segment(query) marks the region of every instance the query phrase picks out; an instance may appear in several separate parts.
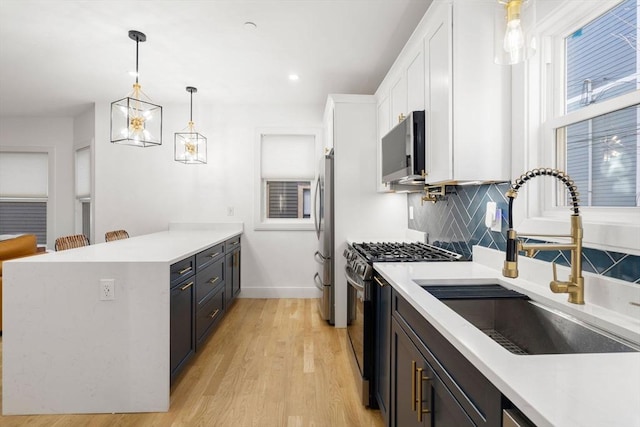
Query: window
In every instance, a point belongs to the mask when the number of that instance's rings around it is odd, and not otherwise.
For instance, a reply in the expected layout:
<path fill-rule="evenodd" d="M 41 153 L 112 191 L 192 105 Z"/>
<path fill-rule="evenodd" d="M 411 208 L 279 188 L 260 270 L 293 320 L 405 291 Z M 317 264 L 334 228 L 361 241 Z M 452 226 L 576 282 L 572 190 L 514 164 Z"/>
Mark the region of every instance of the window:
<path fill-rule="evenodd" d="M 313 229 L 313 223 L 311 215 L 312 209 L 311 188 L 316 176 L 316 144 L 319 134 L 315 131 L 300 130 L 302 131 L 272 131 L 260 133 L 258 142 L 259 164 L 259 186 L 260 190 L 256 225 L 256 229 L 276 229 L 280 230 L 301 229 Z"/>
<path fill-rule="evenodd" d="M 267 181 L 267 218 L 310 218 L 310 181 Z"/>
<path fill-rule="evenodd" d="M 566 170 L 578 186 L 585 244 L 589 248 L 640 253 L 640 210 L 637 199 L 640 188 L 638 174 L 638 109 L 640 105 L 639 67 L 640 62 L 638 54 L 638 0 L 610 0 L 576 2 L 564 0 L 560 2 L 538 2 L 544 9 L 535 31 L 542 42 L 538 53 L 521 68 L 511 68 L 515 81 L 522 79 L 523 87 L 513 86 L 514 123 L 513 127 L 514 175 L 538 167 L 553 167 Z M 532 180 L 524 191 L 527 202 L 516 205 L 516 227 L 528 233 L 566 235 L 569 215 L 566 191 L 556 179 Z M 524 221 L 518 222 L 519 212 L 525 212 Z"/>
<path fill-rule="evenodd" d="M 626 0 L 564 37 L 564 113 L 562 126 L 555 127 L 557 167 L 566 171 L 576 183 L 581 194 L 581 205 L 587 207 L 640 207 L 640 192 L 638 162 L 640 142 L 640 104 L 627 105 L 628 96 L 640 88 L 638 53 L 638 14 L 639 0 Z M 565 190 L 558 185 L 558 206 L 567 206 Z"/>
<path fill-rule="evenodd" d="M 49 154 L 45 152 L 34 152 L 0 151 L 0 234 L 35 234 L 39 244 L 46 244 L 47 220 L 47 208 L 49 180 Z"/>

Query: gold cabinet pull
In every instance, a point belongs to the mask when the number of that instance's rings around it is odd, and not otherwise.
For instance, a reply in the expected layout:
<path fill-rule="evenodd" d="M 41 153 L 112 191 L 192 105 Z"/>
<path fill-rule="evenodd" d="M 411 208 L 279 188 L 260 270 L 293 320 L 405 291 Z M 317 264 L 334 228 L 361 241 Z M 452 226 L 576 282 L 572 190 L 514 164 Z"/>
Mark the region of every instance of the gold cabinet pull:
<path fill-rule="evenodd" d="M 419 384 L 417 390 L 418 397 L 417 398 L 417 412 L 418 422 L 422 423 L 423 415 L 432 412 L 428 409 L 422 409 L 423 391 L 423 385 L 424 381 L 430 380 L 431 378 L 427 376 L 423 376 L 423 368 L 417 368 L 417 372 L 419 380 Z"/>
<path fill-rule="evenodd" d="M 215 252 L 215 253 L 208 255 L 208 257 L 213 258 L 214 258 L 220 254 L 220 252 Z"/>
<path fill-rule="evenodd" d="M 219 276 L 214 277 L 216 278 L 211 279 L 206 283 L 208 283 L 212 285 L 218 281 L 219 280 Z"/>
<path fill-rule="evenodd" d="M 186 290 L 191 287 L 194 283 L 193 281 L 190 282 L 180 288 L 181 292 L 182 291 Z"/>
<path fill-rule="evenodd" d="M 412 388 L 411 393 L 412 407 L 412 411 L 416 411 L 416 361 L 412 361 Z"/>
<path fill-rule="evenodd" d="M 387 284 L 379 280 L 377 276 L 374 276 L 374 280 L 377 282 L 380 287 L 383 287 L 387 285 Z"/>
<path fill-rule="evenodd" d="M 192 270 L 192 267 L 190 266 L 188 267 L 187 267 L 179 271 L 178 274 L 181 275 L 186 273 Z"/>
<path fill-rule="evenodd" d="M 209 314 L 209 318 L 214 319 L 217 315 L 219 313 L 219 309 L 216 309 L 210 316 Z"/>

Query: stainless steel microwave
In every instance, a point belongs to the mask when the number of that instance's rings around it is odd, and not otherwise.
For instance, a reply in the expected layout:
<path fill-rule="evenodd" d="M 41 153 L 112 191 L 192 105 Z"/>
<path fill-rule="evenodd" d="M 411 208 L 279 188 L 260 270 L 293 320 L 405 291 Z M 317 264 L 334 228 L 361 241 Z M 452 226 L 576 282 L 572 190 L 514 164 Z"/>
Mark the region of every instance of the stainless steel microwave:
<path fill-rule="evenodd" d="M 407 183 L 424 181 L 425 161 L 425 110 L 412 112 L 403 120 L 382 137 L 381 146 L 382 156 L 382 180 L 386 183 Z"/>

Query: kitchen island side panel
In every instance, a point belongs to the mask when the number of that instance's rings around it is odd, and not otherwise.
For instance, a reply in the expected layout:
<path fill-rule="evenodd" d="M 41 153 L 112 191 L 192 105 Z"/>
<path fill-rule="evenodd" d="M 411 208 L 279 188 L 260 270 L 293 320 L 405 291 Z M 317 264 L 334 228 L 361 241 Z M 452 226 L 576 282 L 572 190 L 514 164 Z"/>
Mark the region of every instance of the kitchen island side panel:
<path fill-rule="evenodd" d="M 44 259 L 5 263 L 3 275 L 4 301 L 3 360 L 3 414 L 95 413 L 168 411 L 169 406 L 169 327 L 170 319 L 169 262 L 42 262 Z M 101 301 L 99 297 L 99 279 L 115 279 L 115 300 Z"/>

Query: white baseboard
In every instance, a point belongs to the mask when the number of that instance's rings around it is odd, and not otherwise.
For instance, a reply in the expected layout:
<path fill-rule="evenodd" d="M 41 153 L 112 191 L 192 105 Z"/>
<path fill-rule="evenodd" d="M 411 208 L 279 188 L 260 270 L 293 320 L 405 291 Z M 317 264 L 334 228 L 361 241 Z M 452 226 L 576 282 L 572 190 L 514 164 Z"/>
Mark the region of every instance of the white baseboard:
<path fill-rule="evenodd" d="M 241 298 L 272 298 L 276 299 L 283 298 L 300 298 L 305 299 L 318 298 L 321 296 L 321 292 L 317 288 L 303 287 L 264 288 L 262 287 L 248 287 L 242 286 L 239 296 Z"/>

